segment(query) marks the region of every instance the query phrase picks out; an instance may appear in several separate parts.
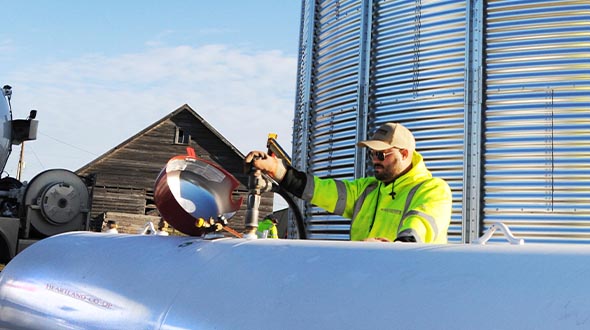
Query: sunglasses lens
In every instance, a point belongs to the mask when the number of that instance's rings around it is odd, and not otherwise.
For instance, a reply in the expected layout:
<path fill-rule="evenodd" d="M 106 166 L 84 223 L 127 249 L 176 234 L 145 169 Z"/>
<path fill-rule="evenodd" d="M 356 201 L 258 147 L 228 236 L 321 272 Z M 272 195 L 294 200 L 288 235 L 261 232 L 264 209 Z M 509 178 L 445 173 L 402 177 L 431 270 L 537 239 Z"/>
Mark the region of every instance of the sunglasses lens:
<path fill-rule="evenodd" d="M 371 150 L 369 153 L 370 157 L 372 158 L 376 157 L 379 161 L 383 161 L 385 158 L 384 153 L 381 151 L 375 151 Z"/>

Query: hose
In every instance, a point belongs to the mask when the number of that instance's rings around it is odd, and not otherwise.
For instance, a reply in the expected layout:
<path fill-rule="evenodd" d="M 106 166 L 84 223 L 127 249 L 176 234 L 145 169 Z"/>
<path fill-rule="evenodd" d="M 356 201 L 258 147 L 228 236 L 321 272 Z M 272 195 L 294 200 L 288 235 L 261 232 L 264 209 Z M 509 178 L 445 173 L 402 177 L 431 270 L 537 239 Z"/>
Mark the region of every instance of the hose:
<path fill-rule="evenodd" d="M 274 184 L 273 187 L 276 192 L 285 199 L 293 213 L 295 214 L 296 222 L 298 233 L 300 239 L 307 239 L 307 234 L 303 217 L 301 212 L 298 206 L 294 200 L 292 195 L 278 185 Z"/>

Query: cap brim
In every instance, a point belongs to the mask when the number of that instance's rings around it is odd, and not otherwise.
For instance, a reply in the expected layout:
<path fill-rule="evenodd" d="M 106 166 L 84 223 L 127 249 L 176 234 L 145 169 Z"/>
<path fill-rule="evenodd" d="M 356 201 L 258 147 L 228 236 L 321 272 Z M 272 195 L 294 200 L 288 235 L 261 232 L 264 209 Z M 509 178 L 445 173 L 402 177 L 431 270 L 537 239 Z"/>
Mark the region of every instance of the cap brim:
<path fill-rule="evenodd" d="M 361 141 L 357 143 L 358 146 L 367 147 L 371 149 L 379 151 L 386 150 L 390 148 L 392 148 L 392 146 L 382 141 L 378 140 L 364 140 L 366 141 Z"/>

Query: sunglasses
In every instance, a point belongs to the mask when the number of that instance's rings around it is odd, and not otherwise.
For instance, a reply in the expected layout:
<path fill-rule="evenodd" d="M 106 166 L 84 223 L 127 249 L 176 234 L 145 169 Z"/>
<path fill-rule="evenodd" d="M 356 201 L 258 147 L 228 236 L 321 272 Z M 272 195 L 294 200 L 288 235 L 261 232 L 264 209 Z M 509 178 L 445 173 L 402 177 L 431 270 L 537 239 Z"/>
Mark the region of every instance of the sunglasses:
<path fill-rule="evenodd" d="M 375 157 L 380 161 L 384 161 L 387 156 L 395 152 L 393 151 L 386 153 L 385 153 L 382 151 L 369 150 L 369 155 L 371 159 L 375 158 Z"/>

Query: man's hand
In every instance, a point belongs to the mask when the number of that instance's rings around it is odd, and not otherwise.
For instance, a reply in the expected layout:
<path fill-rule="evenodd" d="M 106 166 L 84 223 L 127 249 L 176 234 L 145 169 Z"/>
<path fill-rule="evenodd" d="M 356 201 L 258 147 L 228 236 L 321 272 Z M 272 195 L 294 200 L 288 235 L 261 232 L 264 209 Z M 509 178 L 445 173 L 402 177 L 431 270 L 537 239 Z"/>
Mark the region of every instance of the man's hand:
<path fill-rule="evenodd" d="M 260 170 L 269 175 L 278 181 L 282 180 L 286 172 L 286 168 L 282 161 L 261 151 L 252 151 L 248 153 L 245 159 L 245 163 L 252 166 L 256 169 Z"/>
<path fill-rule="evenodd" d="M 275 158 L 270 156 L 266 153 L 261 151 L 252 151 L 245 157 L 245 163 L 253 166 L 257 169 L 261 170 L 266 173 L 273 173 L 276 171 L 278 160 Z"/>

